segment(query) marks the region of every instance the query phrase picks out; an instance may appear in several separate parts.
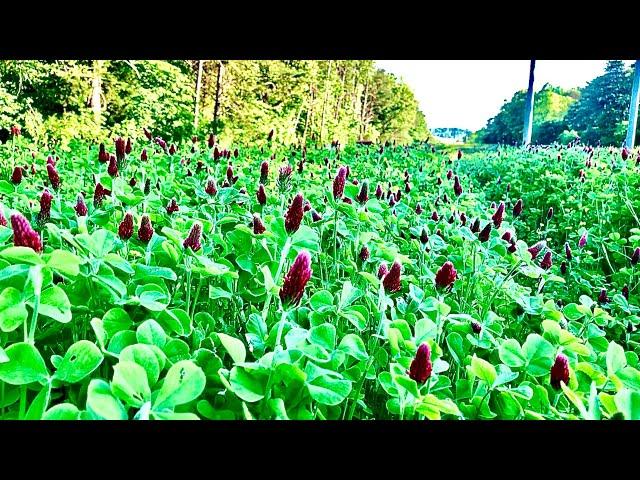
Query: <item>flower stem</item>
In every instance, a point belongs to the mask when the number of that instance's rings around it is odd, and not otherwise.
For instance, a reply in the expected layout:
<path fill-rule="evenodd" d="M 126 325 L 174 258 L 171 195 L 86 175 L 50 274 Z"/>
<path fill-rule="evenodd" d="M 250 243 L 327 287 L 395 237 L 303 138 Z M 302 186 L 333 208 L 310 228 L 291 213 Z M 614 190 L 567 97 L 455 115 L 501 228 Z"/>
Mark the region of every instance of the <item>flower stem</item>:
<path fill-rule="evenodd" d="M 37 265 L 32 267 L 31 268 L 30 275 L 34 290 L 34 303 L 30 327 L 28 334 L 28 336 L 25 341 L 33 345 L 35 344 L 35 334 L 41 293 L 42 287 L 42 277 L 41 273 L 42 265 Z M 26 319 L 25 321 L 25 330 L 26 328 Z M 24 334 L 27 334 L 26 330 Z"/>
<path fill-rule="evenodd" d="M 198 281 L 198 287 L 197 285 L 195 300 L 192 306 L 190 316 L 192 319 L 195 314 L 196 307 L 199 300 L 200 295 L 202 287 L 203 281 L 201 275 Z"/>
<path fill-rule="evenodd" d="M 374 352 L 372 352 L 370 357 L 361 376 L 346 419 L 350 421 L 353 417 L 357 405 L 358 399 L 368 372 L 374 361 L 379 347 L 378 345 Z M 381 288 L 379 294 L 378 305 L 378 309 L 380 312 L 380 318 L 377 329 L 376 335 L 380 335 L 384 317 L 384 312 L 379 310 L 381 310 L 385 296 L 384 289 Z M 345 412 L 347 411 L 345 407 Z"/>
<path fill-rule="evenodd" d="M 291 237 L 288 236 L 286 240 L 285 244 L 282 250 L 279 264 L 274 281 L 275 284 L 278 285 L 284 264 L 285 262 L 292 244 Z M 266 321 L 269 309 L 273 294 L 272 292 L 268 292 L 262 314 L 263 320 Z"/>
<path fill-rule="evenodd" d="M 33 345 L 35 344 L 35 333 L 36 329 L 38 312 L 40 300 L 40 293 L 34 296 L 34 308 L 28 338 L 28 342 Z"/>
<path fill-rule="evenodd" d="M 280 321 L 278 327 L 274 350 L 278 351 L 282 350 L 280 344 L 286 318 L 288 312 L 287 310 L 283 308 L 283 309 Z"/>
<path fill-rule="evenodd" d="M 186 280 L 185 284 L 186 292 L 186 312 L 188 313 L 190 310 L 191 285 L 191 261 L 190 263 L 191 258 L 187 255 L 185 255 L 185 262 Z"/>

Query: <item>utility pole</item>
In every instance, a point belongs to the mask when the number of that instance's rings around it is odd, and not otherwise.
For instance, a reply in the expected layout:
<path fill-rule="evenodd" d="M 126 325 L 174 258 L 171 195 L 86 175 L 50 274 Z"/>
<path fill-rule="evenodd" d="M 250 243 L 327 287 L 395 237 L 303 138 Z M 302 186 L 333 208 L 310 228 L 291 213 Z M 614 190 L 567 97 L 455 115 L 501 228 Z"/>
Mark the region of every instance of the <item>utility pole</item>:
<path fill-rule="evenodd" d="M 638 109 L 640 90 L 640 60 L 636 60 L 634 70 L 634 74 L 629 113 L 629 117 L 628 130 L 625 145 L 628 149 L 633 149 L 635 141 L 636 132 L 638 115 Z"/>
<path fill-rule="evenodd" d="M 534 80 L 535 60 L 530 60 L 530 69 L 528 89 L 525 107 L 524 119 L 523 144 L 526 146 L 531 143 L 532 135 L 533 114 L 534 102 Z"/>

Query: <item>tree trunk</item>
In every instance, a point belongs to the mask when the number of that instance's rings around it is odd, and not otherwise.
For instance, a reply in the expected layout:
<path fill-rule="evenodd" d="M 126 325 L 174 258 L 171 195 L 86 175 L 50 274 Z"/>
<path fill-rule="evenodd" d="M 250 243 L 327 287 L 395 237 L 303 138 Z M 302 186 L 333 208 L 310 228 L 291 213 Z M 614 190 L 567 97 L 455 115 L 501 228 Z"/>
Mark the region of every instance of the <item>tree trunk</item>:
<path fill-rule="evenodd" d="M 362 107 L 360 117 L 360 140 L 364 140 L 364 136 L 366 133 L 366 112 L 368 97 L 369 81 L 367 80 L 364 90 Z"/>
<path fill-rule="evenodd" d="M 219 103 L 219 99 L 221 82 L 221 78 L 222 62 L 218 60 L 218 65 L 216 85 L 216 90 L 214 108 L 213 130 L 213 134 L 217 136 L 218 121 Z"/>
<path fill-rule="evenodd" d="M 330 60 L 329 63 L 327 72 L 327 76 L 325 80 L 325 84 L 324 88 L 325 92 L 322 108 L 321 114 L 320 135 L 320 144 L 323 144 L 324 136 L 325 115 L 326 111 L 326 105 L 328 101 L 330 80 L 331 72 L 333 63 Z"/>
<path fill-rule="evenodd" d="M 202 84 L 203 60 L 198 60 L 198 69 L 196 83 L 195 99 L 194 120 L 194 130 L 198 130 L 199 117 L 200 95 Z"/>
<path fill-rule="evenodd" d="M 306 139 L 309 126 L 310 126 L 313 115 L 313 105 L 314 101 L 313 86 L 314 85 L 310 84 L 309 89 L 310 94 L 309 97 L 309 107 L 308 107 L 302 141 L 302 147 L 306 146 Z"/>
<path fill-rule="evenodd" d="M 338 121 L 340 111 L 340 107 L 342 103 L 343 99 L 345 95 L 345 91 L 346 67 L 340 73 L 341 82 L 339 94 L 337 97 L 336 104 L 334 110 L 334 121 Z"/>
<path fill-rule="evenodd" d="M 636 60 L 634 70 L 634 74 L 629 113 L 629 118 L 628 131 L 625 144 L 628 149 L 633 149 L 635 142 L 636 132 L 638 117 L 638 107 L 640 92 L 640 60 Z"/>
<path fill-rule="evenodd" d="M 532 134 L 534 100 L 534 80 L 535 60 L 530 60 L 530 69 L 528 89 L 525 107 L 524 119 L 523 142 L 525 146 L 531 144 Z"/>
<path fill-rule="evenodd" d="M 101 75 L 104 62 L 103 60 L 95 60 L 93 63 L 93 71 L 92 86 L 91 105 L 94 116 L 94 120 L 96 124 L 101 125 L 101 106 L 102 88 Z"/>

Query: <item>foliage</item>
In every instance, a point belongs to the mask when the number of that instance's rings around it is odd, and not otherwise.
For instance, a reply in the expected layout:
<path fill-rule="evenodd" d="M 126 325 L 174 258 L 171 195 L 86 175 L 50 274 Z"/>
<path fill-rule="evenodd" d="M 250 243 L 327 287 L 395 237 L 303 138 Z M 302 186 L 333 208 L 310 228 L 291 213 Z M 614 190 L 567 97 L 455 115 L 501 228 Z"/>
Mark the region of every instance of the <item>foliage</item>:
<path fill-rule="evenodd" d="M 623 161 L 618 150 L 594 149 L 592 166 L 584 166 L 592 152 L 581 148 L 486 148 L 466 151 L 459 160 L 454 150 L 436 150 L 421 141 L 409 146 L 353 145 L 302 149 L 273 142 L 242 146 L 214 155 L 204 139 L 179 143 L 173 155 L 147 140 L 137 140 L 114 178 L 98 160 L 98 146 L 71 142 L 69 153 L 39 149 L 22 135 L 1 146 L 3 217 L 20 211 L 43 238 L 43 253 L 15 245 L 13 228 L 0 226 L 0 416 L 5 419 L 573 419 L 640 418 L 640 390 L 637 275 L 629 257 L 640 239 L 637 152 Z M 298 305 L 283 304 L 278 293 L 293 261 L 302 250 L 310 253 L 312 274 Z M 118 225 L 128 211 L 135 217 L 136 230 L 142 215 L 148 215 L 155 229 L 150 241 L 120 238 Z M 286 208 L 299 191 L 321 218 L 307 211 L 297 232 L 285 230 Z M 377 275 L 381 262 L 402 264 L 398 292 Z M 568 378 L 551 385 L 551 371 L 559 352 L 568 358 Z M 53 194 L 49 219 L 40 221 L 38 201 L 45 185 Z M 50 153 L 62 180 L 58 191 L 50 186 L 44 166 Z M 350 167 L 343 195 L 333 188 L 332 177 L 342 164 Z M 195 222 L 202 226 L 201 249 L 185 248 L 185 240 Z M 264 206 L 256 198 L 263 159 L 269 162 Z M 90 201 L 96 179 L 112 192 L 99 206 Z M 18 185 L 8 180 L 14 166 L 35 163 Z M 89 214 L 79 217 L 73 207 L 80 192 L 84 191 Z M 434 279 L 447 261 L 449 287 L 438 287 Z M 282 162 L 294 167 L 289 181 L 275 181 Z M 490 203 L 502 201 L 508 206 L 500 224 Z M 565 241 L 574 251 L 565 273 L 561 270 Z M 523 213 L 514 219 L 510 212 L 517 198 L 525 200 Z M 477 217 L 484 232 L 493 225 L 485 240 L 470 228 Z M 534 260 L 528 248 L 543 239 L 547 244 Z M 267 229 L 258 234 L 250 227 L 256 213 Z M 553 266 L 541 269 L 540 258 L 552 251 Z M 213 196 L 204 189 L 210 176 L 219 185 Z M 503 237 L 508 230 L 515 239 L 513 252 Z M 166 207 L 176 197 L 179 210 L 168 214 Z M 365 179 L 369 186 L 367 200 L 359 194 Z M 454 194 L 454 179 L 460 178 L 462 194 Z M 586 231 L 589 239 L 581 249 L 577 243 Z M 143 147 L 148 153 L 148 162 L 139 159 Z M 383 197 L 373 194 L 380 183 Z M 599 299 L 604 288 L 610 300 Z M 627 284 L 628 298 L 620 293 Z"/>
<path fill-rule="evenodd" d="M 334 61 L 291 60 L 281 61 L 203 61 L 200 94 L 196 99 L 198 61 L 174 61 L 74 60 L 70 61 L 0 61 L 0 129 L 7 131 L 13 123 L 23 127 L 23 134 L 45 148 L 59 147 L 68 152 L 72 139 L 88 142 L 94 140 L 107 141 L 120 134 L 141 139 L 141 125 L 170 142 L 185 140 L 195 134 L 202 136 L 215 131 L 222 146 L 237 142 L 255 143 L 263 140 L 273 128 L 275 141 L 284 144 L 325 145 L 335 140 L 345 143 L 357 140 L 392 140 L 404 143 L 427 139 L 428 133 L 426 121 L 409 87 L 392 75 L 375 69 L 373 61 L 338 60 Z M 198 128 L 194 118 L 196 100 L 199 105 Z M 217 100 L 217 125 L 213 126 Z"/>
<path fill-rule="evenodd" d="M 579 95 L 576 90 L 566 90 L 546 84 L 540 91 L 535 93 L 534 100 L 534 113 L 532 142 L 537 143 L 551 143 L 557 140 L 558 135 L 566 128 L 566 124 L 563 120 L 569 108 L 576 100 Z M 487 126 L 478 133 L 485 143 L 497 143 L 512 144 L 521 142 L 526 91 L 523 90 L 515 93 L 511 100 L 503 105 L 499 113 L 488 121 Z"/>
<path fill-rule="evenodd" d="M 628 111 L 631 93 L 632 73 L 621 60 L 608 61 L 604 74 L 594 79 L 581 89 L 565 90 L 547 84 L 535 95 L 532 143 L 549 144 L 558 141 L 565 144 L 578 138 L 585 144 L 620 145 L 626 136 L 628 121 Z M 517 144 L 521 142 L 523 124 L 524 102 L 527 91 L 520 91 L 515 93 L 511 100 L 503 105 L 499 113 L 488 121 L 486 127 L 477 132 L 477 138 L 486 143 Z M 640 131 L 636 134 L 640 140 Z"/>
<path fill-rule="evenodd" d="M 621 60 L 612 60 L 607 63 L 604 74 L 589 82 L 582 92 L 580 100 L 571 107 L 567 114 L 566 120 L 571 127 L 579 132 L 583 142 L 593 144 L 600 142 L 604 145 L 620 145 L 626 134 L 626 126 L 620 129 L 621 123 L 628 120 L 628 116 L 632 79 L 630 73 Z"/>

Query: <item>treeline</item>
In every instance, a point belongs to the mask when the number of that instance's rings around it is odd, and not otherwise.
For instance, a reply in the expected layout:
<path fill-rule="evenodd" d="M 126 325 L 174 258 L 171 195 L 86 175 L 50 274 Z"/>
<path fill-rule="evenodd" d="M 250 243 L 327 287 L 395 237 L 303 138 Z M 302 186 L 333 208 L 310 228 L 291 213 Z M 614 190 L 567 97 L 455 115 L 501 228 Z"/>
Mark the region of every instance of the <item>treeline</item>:
<path fill-rule="evenodd" d="M 441 138 L 454 139 L 463 139 L 472 133 L 470 130 L 452 127 L 446 128 L 435 128 L 431 130 L 432 134 L 437 137 Z"/>
<path fill-rule="evenodd" d="M 20 125 L 23 134 L 42 144 L 66 146 L 71 140 L 105 140 L 116 135 L 140 138 L 143 126 L 167 140 L 176 141 L 195 135 L 207 135 L 215 131 L 220 143 L 250 142 L 265 138 L 273 128 L 275 141 L 286 144 L 325 144 L 334 140 L 345 142 L 361 140 L 409 142 L 428 138 L 429 134 L 425 118 L 410 88 L 392 74 L 376 68 L 373 61 L 262 61 L 188 60 L 166 61 L 67 60 L 61 61 L 0 61 L 0 131 L 5 137 L 11 125 Z"/>
<path fill-rule="evenodd" d="M 616 60 L 607 62 L 604 74 L 594 79 L 581 89 L 566 90 L 546 84 L 534 97 L 534 111 L 532 143 L 549 144 L 557 141 L 566 143 L 577 138 L 587 144 L 620 145 L 624 140 L 628 123 L 628 110 L 630 101 L 632 81 L 632 69 L 627 69 L 622 61 Z M 522 140 L 524 110 L 526 91 L 522 90 L 515 93 L 511 100 L 504 104 L 497 115 L 489 120 L 486 127 L 475 133 L 472 139 L 485 143 L 519 144 Z"/>

